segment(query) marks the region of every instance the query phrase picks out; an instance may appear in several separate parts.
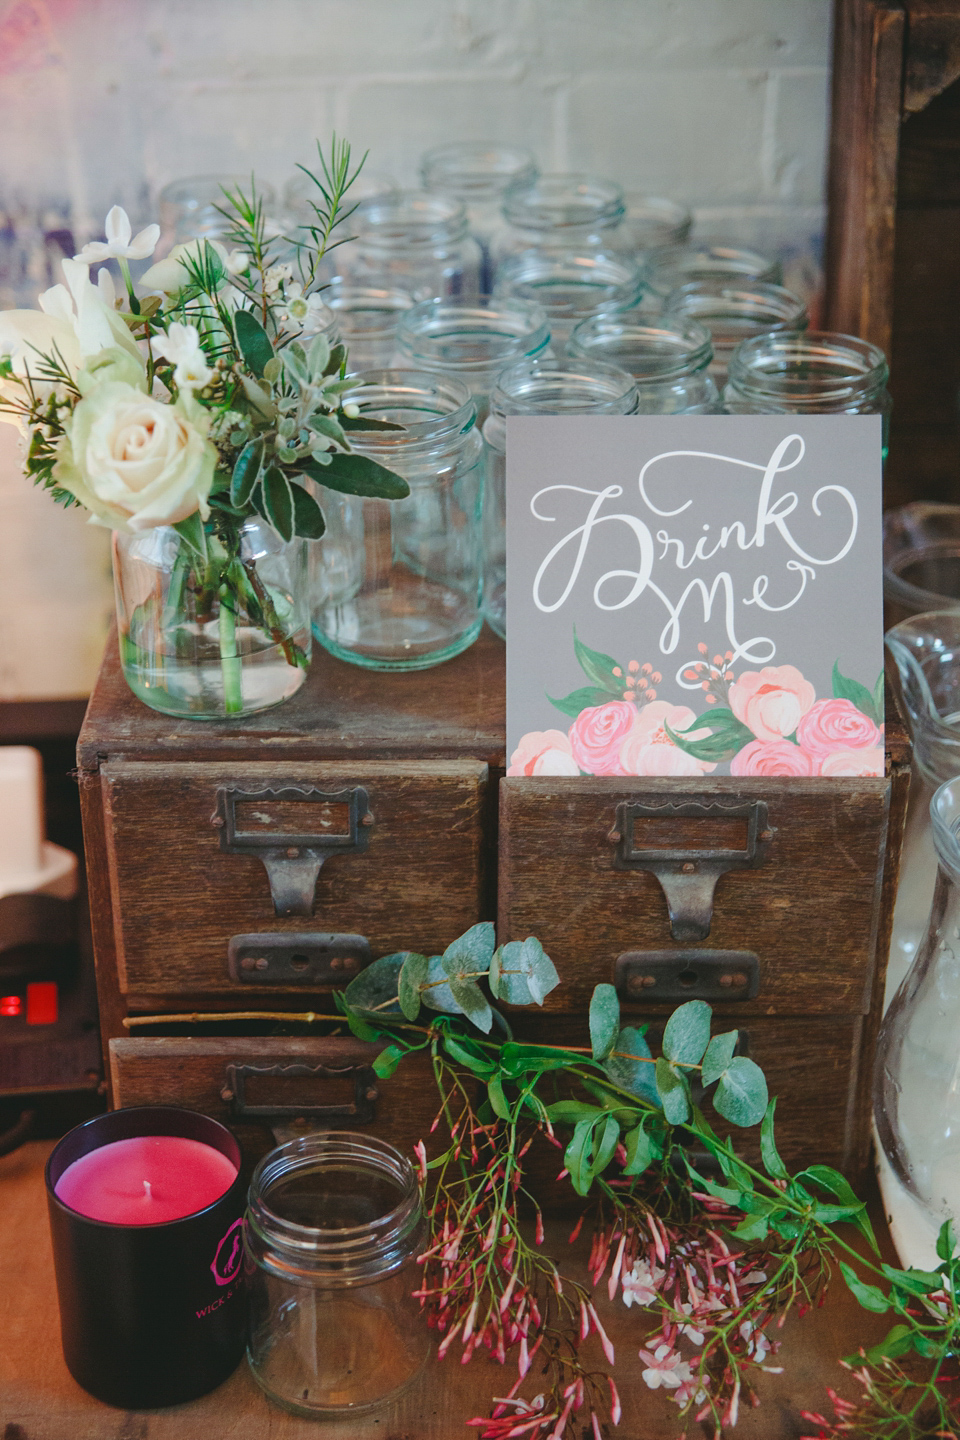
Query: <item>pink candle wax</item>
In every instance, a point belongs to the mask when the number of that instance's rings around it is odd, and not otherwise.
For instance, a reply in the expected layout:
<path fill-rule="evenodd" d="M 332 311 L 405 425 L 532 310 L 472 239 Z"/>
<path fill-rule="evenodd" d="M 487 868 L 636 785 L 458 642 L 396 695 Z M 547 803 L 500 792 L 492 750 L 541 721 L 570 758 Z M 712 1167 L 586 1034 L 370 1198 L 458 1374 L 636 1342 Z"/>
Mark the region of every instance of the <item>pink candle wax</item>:
<path fill-rule="evenodd" d="M 121 1225 L 143 1226 L 181 1219 L 206 1208 L 225 1194 L 236 1178 L 237 1168 L 229 1158 L 215 1148 L 192 1139 L 170 1135 L 148 1135 L 111 1142 L 84 1155 L 67 1167 L 54 1188 L 56 1195 L 66 1206 L 91 1219 Z"/>

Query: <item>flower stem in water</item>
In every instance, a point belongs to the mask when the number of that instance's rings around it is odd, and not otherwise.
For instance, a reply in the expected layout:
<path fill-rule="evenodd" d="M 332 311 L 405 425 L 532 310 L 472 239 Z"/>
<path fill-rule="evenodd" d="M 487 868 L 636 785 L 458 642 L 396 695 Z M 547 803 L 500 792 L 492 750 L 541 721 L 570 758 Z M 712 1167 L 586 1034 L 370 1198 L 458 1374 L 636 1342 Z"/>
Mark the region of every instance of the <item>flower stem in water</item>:
<path fill-rule="evenodd" d="M 224 695 L 224 705 L 226 714 L 242 713 L 243 707 L 241 662 L 236 650 L 235 615 L 235 598 L 228 585 L 222 584 L 219 590 L 219 639 Z"/>

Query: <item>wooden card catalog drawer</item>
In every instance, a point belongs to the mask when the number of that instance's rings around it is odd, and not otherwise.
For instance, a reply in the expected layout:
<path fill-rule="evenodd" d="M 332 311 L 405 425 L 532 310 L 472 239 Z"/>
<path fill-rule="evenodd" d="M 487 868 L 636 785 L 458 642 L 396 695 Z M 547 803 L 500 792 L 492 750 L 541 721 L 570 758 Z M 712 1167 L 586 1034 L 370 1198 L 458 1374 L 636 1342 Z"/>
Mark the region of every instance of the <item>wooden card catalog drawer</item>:
<path fill-rule="evenodd" d="M 733 778 L 648 780 L 584 777 L 579 779 L 507 778 L 500 788 L 499 939 L 503 941 L 536 934 L 556 964 L 563 983 L 546 998 L 547 1009 L 586 1012 L 595 983 L 616 983 L 624 1007 L 675 1004 L 690 997 L 735 1004 L 742 1015 L 865 1014 L 871 1008 L 891 789 L 890 780 L 740 780 Z"/>
<path fill-rule="evenodd" d="M 254 1007 L 258 993 L 325 992 L 344 985 L 369 960 L 401 948 L 437 952 L 481 917 L 482 819 L 488 766 L 475 760 L 201 763 L 117 759 L 103 763 L 99 773 L 119 993 L 131 997 L 246 995 Z"/>

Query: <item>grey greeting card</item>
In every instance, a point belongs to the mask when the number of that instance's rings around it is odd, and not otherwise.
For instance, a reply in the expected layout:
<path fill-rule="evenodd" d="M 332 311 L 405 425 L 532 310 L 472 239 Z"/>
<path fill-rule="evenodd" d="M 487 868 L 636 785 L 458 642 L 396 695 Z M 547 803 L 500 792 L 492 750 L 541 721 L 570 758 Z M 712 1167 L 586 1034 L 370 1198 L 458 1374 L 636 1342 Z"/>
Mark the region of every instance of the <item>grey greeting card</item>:
<path fill-rule="evenodd" d="M 870 776 L 884 771 L 881 551 L 881 421 L 879 416 L 780 416 L 510 417 L 507 422 L 507 629 L 509 774 Z"/>

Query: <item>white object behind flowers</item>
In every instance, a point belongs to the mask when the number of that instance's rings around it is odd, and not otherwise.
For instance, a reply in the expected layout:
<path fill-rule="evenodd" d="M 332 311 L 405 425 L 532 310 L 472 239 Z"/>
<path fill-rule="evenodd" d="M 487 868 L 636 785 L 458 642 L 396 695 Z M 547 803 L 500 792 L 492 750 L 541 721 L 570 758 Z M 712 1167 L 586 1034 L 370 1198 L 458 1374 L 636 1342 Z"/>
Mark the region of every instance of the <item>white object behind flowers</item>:
<path fill-rule="evenodd" d="M 25 481 L 21 467 L 19 434 L 12 425 L 0 425 L 0 515 L 2 522 L 2 562 L 0 566 L 0 701 L 81 697 L 89 693 L 97 673 L 113 608 L 110 562 L 110 535 L 105 529 L 85 524 L 86 516 L 81 510 L 66 511 L 51 503 L 48 494 Z"/>

